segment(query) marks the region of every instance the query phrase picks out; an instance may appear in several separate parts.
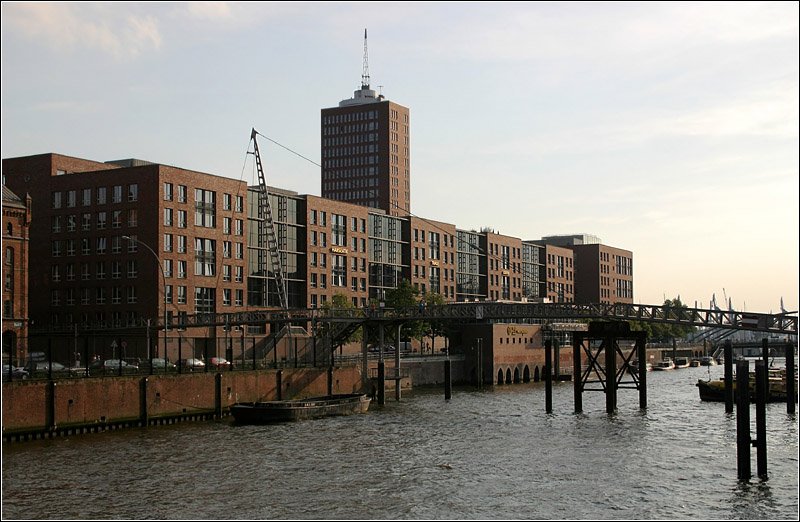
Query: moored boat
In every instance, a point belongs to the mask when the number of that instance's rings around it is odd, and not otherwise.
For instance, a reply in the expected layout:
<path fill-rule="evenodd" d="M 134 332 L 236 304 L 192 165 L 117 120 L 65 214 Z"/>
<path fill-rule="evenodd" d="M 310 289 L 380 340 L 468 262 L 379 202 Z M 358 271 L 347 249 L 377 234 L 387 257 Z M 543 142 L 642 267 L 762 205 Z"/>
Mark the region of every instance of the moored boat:
<path fill-rule="evenodd" d="M 715 358 L 711 356 L 703 356 L 699 358 L 700 365 L 705 366 L 713 366 L 717 365 L 717 362 Z"/>
<path fill-rule="evenodd" d="M 690 367 L 690 361 L 688 357 L 676 357 L 674 361 L 674 367 L 675 369 L 686 368 Z"/>
<path fill-rule="evenodd" d="M 336 416 L 367 413 L 371 399 L 365 394 L 338 394 L 311 398 L 280 401 L 247 402 L 237 403 L 231 406 L 231 413 L 236 423 L 245 424 L 259 424 L 302 420 L 332 416 Z"/>
<path fill-rule="evenodd" d="M 787 382 L 785 369 L 770 369 L 768 378 L 769 390 L 767 397 L 767 402 L 787 402 Z M 709 380 L 700 379 L 696 384 L 698 388 L 701 401 L 718 402 L 725 402 L 725 385 L 723 379 Z M 749 382 L 750 402 L 756 402 L 755 387 L 755 377 L 753 372 L 751 372 Z M 734 400 L 736 400 L 737 393 L 736 386 L 736 378 L 733 379 Z M 797 402 L 797 396 L 795 396 L 795 402 Z"/>
<path fill-rule="evenodd" d="M 653 370 L 661 371 L 670 370 L 674 370 L 675 366 L 674 362 L 669 358 L 661 361 L 656 362 L 653 366 Z"/>

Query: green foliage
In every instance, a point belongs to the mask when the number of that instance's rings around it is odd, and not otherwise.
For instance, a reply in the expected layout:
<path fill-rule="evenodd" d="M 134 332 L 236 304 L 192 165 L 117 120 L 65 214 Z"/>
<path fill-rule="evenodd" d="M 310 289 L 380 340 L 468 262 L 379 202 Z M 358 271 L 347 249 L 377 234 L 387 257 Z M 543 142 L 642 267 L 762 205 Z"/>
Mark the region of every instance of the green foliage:
<path fill-rule="evenodd" d="M 337 293 L 332 296 L 331 300 L 323 303 L 319 308 L 324 312 L 329 312 L 333 310 L 349 310 L 356 311 L 356 307 L 346 295 L 339 293 Z M 349 336 L 345 342 L 360 342 L 362 338 L 362 328 L 358 328 L 354 333 Z M 317 329 L 317 337 L 324 337 L 327 333 L 326 329 L 327 324 Z"/>
<path fill-rule="evenodd" d="M 673 339 L 680 339 L 695 331 L 697 327 L 674 324 L 649 322 L 631 321 L 631 329 L 637 331 L 646 331 L 648 340 L 655 341 L 667 342 Z M 667 318 L 677 318 L 681 316 L 681 312 L 689 308 L 682 303 L 678 297 L 672 300 L 666 299 L 663 305 L 665 309 L 665 314 Z"/>

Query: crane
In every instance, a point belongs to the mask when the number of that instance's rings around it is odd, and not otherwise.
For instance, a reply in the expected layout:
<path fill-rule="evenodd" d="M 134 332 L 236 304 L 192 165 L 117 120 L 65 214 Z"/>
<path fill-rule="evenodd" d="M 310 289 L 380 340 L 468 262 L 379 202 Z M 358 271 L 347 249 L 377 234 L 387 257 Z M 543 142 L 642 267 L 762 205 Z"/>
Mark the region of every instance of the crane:
<path fill-rule="evenodd" d="M 259 188 L 259 209 L 264 209 L 265 215 L 265 222 L 259 231 L 259 245 L 267 244 L 273 271 L 275 278 L 280 307 L 284 310 L 288 309 L 288 301 L 286 284 L 278 246 L 278 242 L 271 210 L 263 168 L 256 137 L 259 133 L 252 127 L 251 136 L 251 140 L 253 144 L 255 160 L 258 174 Z"/>

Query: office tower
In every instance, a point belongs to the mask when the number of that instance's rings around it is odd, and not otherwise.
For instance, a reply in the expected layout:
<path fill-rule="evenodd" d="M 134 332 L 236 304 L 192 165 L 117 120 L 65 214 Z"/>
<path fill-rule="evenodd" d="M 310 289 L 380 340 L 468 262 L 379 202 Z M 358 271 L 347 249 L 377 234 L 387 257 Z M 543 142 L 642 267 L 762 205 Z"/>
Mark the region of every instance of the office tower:
<path fill-rule="evenodd" d="M 394 216 L 404 216 L 410 213 L 410 158 L 409 109 L 386 99 L 370 87 L 367 52 L 367 34 L 365 29 L 364 42 L 364 63 L 361 86 L 352 97 L 341 101 L 337 107 L 321 109 L 321 156 L 322 160 L 321 195 L 325 198 L 381 209 Z"/>

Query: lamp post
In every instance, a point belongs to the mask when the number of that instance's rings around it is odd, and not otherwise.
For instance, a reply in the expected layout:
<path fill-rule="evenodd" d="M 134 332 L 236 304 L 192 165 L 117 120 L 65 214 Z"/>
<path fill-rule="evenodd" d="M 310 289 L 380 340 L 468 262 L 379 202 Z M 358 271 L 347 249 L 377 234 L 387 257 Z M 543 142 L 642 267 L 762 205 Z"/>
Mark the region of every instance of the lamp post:
<path fill-rule="evenodd" d="M 164 297 L 164 368 L 166 373 L 167 367 L 167 333 L 168 329 L 167 306 L 166 278 L 163 267 L 159 258 L 155 251 L 147 244 L 139 240 L 123 234 L 122 238 L 128 241 L 132 241 L 136 243 L 140 244 L 148 250 L 152 254 L 161 273 L 162 277 Z M 151 355 L 150 366 L 152 373 L 152 354 L 148 354 Z"/>

